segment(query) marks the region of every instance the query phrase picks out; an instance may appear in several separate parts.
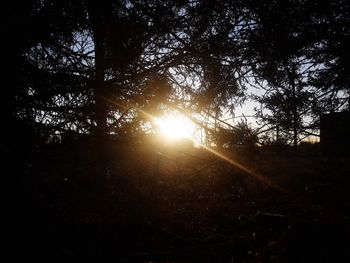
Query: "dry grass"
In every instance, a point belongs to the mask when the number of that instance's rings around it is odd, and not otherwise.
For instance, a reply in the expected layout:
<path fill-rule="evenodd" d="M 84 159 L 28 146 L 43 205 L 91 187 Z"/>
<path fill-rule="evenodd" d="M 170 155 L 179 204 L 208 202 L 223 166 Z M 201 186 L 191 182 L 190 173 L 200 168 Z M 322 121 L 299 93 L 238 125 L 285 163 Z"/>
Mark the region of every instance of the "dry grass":
<path fill-rule="evenodd" d="M 125 145 L 118 145 L 108 167 L 103 172 L 104 182 L 99 187 L 93 160 L 86 148 L 81 155 L 79 150 L 60 155 L 54 152 L 50 155 L 46 154 L 46 160 L 33 170 L 39 178 L 38 187 L 33 192 L 40 207 L 40 220 L 49 226 L 54 236 L 59 234 L 60 238 L 73 236 L 78 240 L 95 228 L 95 234 L 86 238 L 95 244 L 89 251 L 78 245 L 68 248 L 72 253 L 83 256 L 102 253 L 110 254 L 120 259 L 135 261 L 152 261 L 164 262 L 168 259 L 177 262 L 199 261 L 204 262 L 277 262 L 291 262 L 316 261 L 322 258 L 330 262 L 346 251 L 349 238 L 350 185 L 348 176 L 350 172 L 348 163 L 344 161 L 325 162 L 318 158 L 298 157 L 289 155 L 261 153 L 252 157 L 246 154 L 224 153 L 229 157 L 272 181 L 284 191 L 273 188 L 225 161 L 201 149 L 154 148 Z M 67 226 L 86 226 L 81 231 L 69 233 Z M 67 248 L 64 242 L 60 246 Z"/>

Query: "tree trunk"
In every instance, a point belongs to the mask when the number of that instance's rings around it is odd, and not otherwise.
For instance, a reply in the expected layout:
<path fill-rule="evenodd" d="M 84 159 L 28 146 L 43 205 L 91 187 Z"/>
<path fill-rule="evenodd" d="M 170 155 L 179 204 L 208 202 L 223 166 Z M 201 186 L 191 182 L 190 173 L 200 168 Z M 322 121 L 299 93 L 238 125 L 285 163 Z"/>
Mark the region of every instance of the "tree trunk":
<path fill-rule="evenodd" d="M 297 152 L 298 138 L 298 124 L 297 101 L 296 94 L 295 75 L 295 68 L 294 63 L 292 66 L 291 79 L 290 79 L 292 87 L 292 97 L 293 95 L 292 102 L 292 107 L 293 113 L 292 111 L 293 117 L 293 142 L 294 152 Z"/>
<path fill-rule="evenodd" d="M 93 38 L 95 54 L 95 62 L 94 77 L 91 83 L 94 94 L 95 103 L 94 108 L 96 127 L 93 128 L 92 133 L 95 137 L 93 141 L 93 146 L 94 156 L 93 154 L 94 170 L 93 177 L 95 185 L 95 189 L 99 195 L 107 193 L 106 177 L 108 172 L 110 153 L 109 145 L 107 139 L 108 130 L 107 129 L 107 100 L 106 102 L 107 95 L 105 81 L 105 50 L 104 21 L 104 7 L 100 2 L 92 0 L 87 0 L 87 7 Z"/>
<path fill-rule="evenodd" d="M 95 52 L 95 71 L 94 78 L 92 82 L 93 89 L 95 98 L 95 114 L 96 128 L 93 132 L 98 138 L 102 139 L 106 137 L 107 133 L 107 113 L 106 90 L 104 77 L 105 75 L 105 61 L 104 57 L 105 53 L 104 49 L 103 20 L 103 11 L 102 6 L 92 0 L 87 2 L 88 12 L 90 20 L 91 27 L 93 35 L 93 39 Z"/>
<path fill-rule="evenodd" d="M 298 145 L 298 112 L 297 97 L 296 82 L 295 84 L 296 76 L 296 71 L 294 62 L 291 59 L 291 67 L 289 67 L 289 65 L 288 61 L 284 61 L 284 65 L 286 69 L 291 87 L 292 89 L 292 99 L 291 103 L 292 103 L 291 107 L 292 115 L 292 124 L 293 140 L 293 144 L 294 152 L 296 153 L 298 149 L 297 147 Z"/>

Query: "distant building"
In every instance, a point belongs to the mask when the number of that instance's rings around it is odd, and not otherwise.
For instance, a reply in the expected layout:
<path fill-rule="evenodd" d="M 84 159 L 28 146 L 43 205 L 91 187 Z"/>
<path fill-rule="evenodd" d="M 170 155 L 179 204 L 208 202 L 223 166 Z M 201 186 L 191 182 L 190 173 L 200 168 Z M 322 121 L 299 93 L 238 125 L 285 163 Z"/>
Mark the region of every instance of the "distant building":
<path fill-rule="evenodd" d="M 350 157 L 350 111 L 345 111 L 341 112 L 338 112 L 321 115 L 320 128 L 320 135 L 321 151 L 323 156 L 331 158 L 344 157 Z"/>

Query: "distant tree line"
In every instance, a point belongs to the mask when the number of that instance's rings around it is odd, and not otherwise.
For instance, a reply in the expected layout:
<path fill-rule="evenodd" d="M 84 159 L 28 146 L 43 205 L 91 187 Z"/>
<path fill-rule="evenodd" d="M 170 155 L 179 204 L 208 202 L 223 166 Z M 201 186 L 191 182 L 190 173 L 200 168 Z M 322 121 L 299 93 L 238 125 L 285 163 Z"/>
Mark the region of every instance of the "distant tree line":
<path fill-rule="evenodd" d="M 8 3 L 4 12 L 4 50 L 2 55 L 5 59 L 3 92 L 5 104 L 3 122 L 11 128 L 5 128 L 9 137 L 36 138 L 47 140 L 57 135 L 70 132 L 94 135 L 98 138 L 105 138 L 108 134 L 123 135 L 135 135 L 144 133 L 154 125 L 152 117 L 167 111 L 177 111 L 191 119 L 208 133 L 207 140 L 219 141 L 216 134 L 245 126 L 232 127 L 221 120 L 224 113 L 234 115 L 235 108 L 249 98 L 247 88 L 253 86 L 259 89 L 259 93 L 250 98 L 260 103 L 262 107 L 256 109 L 256 116 L 262 125 L 253 137 L 274 130 L 277 141 L 296 145 L 303 137 L 315 133 L 319 127 L 319 114 L 350 108 L 350 52 L 350 2 L 345 0 L 316 1 L 312 0 L 247 0 L 213 1 L 199 0 L 167 0 L 163 1 L 119 0 L 96 1 L 92 0 L 29 0 L 22 4 Z"/>

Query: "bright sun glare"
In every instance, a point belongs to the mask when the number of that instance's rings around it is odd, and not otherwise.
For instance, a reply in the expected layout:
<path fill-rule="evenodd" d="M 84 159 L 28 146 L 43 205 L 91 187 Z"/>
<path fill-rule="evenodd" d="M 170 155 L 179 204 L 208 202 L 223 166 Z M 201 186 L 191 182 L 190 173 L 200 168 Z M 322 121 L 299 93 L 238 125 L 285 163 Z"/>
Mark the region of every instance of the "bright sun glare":
<path fill-rule="evenodd" d="M 194 130 L 194 125 L 187 119 L 183 117 L 179 116 L 167 116 L 169 117 L 165 117 L 157 119 L 157 123 L 160 133 L 170 139 L 175 139 L 186 138 L 191 140 L 194 141 L 195 139 L 193 134 Z"/>

